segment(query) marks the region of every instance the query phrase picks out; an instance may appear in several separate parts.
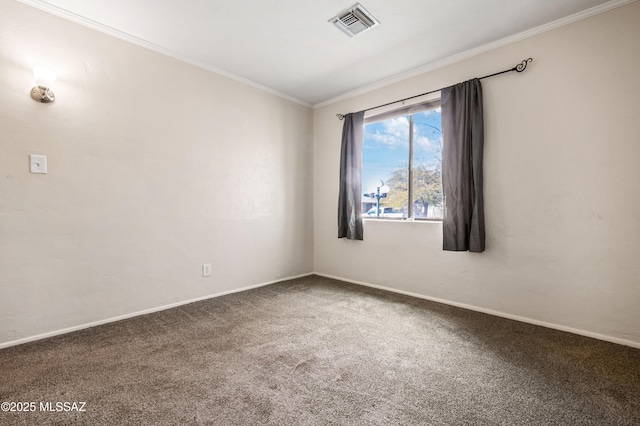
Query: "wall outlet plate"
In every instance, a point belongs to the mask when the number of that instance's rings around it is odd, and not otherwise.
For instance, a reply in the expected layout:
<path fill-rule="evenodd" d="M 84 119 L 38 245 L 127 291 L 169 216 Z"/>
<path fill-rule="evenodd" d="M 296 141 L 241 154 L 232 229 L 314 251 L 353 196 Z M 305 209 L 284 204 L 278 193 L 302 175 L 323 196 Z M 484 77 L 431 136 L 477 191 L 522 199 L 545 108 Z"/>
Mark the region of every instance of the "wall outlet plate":
<path fill-rule="evenodd" d="M 202 276 L 204 277 L 211 276 L 211 264 L 209 263 L 204 263 L 206 264 L 202 264 Z"/>

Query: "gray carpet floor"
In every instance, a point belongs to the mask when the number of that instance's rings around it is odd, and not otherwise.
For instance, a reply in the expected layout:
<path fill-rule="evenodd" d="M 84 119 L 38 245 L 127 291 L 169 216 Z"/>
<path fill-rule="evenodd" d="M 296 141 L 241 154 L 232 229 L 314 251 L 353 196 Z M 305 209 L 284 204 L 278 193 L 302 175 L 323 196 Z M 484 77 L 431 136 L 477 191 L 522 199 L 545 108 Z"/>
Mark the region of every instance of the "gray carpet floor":
<path fill-rule="evenodd" d="M 0 401 L 36 402 L 35 412 L 0 412 L 0 424 L 87 424 L 352 425 L 640 425 L 640 350 L 444 305 L 315 276 L 311 276 L 196 303 L 11 348 L 0 350 Z M 57 402 L 86 402 L 83 412 L 54 412 Z M 41 411 L 40 402 L 52 402 L 48 411 Z"/>

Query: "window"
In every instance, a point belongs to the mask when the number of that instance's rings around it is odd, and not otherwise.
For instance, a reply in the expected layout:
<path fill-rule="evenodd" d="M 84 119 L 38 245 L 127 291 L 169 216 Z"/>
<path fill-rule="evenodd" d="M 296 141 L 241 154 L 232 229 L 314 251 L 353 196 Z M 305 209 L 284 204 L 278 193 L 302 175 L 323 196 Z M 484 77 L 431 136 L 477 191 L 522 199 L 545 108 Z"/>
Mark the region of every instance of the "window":
<path fill-rule="evenodd" d="M 441 114 L 439 100 L 366 118 L 365 123 L 362 154 L 362 196 L 363 218 L 430 219 L 442 220 L 443 196 L 441 177 L 442 147 Z"/>

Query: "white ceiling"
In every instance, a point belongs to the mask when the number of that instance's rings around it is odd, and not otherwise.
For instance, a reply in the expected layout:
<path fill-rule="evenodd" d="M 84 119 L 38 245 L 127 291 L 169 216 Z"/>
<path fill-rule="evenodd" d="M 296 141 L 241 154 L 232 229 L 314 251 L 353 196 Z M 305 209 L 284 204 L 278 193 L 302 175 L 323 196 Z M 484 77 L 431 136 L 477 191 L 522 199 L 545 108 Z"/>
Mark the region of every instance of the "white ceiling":
<path fill-rule="evenodd" d="M 26 0 L 20 1 L 203 67 L 266 89 L 307 105 L 316 105 L 344 94 L 463 53 L 478 49 L 552 23 L 564 23 L 630 2 L 625 0 L 360 0 L 361 4 L 380 21 L 379 25 L 351 39 L 327 21 L 335 15 L 355 4 L 356 0 Z M 514 58 L 514 65 L 528 55 L 522 51 L 523 58 Z"/>

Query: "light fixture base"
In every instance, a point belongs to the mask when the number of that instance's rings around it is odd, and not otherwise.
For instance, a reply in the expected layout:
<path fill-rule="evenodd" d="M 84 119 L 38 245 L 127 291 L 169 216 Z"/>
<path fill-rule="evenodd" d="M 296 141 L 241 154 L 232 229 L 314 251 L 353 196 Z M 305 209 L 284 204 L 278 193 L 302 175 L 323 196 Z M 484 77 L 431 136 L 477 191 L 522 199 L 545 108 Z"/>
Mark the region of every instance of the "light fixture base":
<path fill-rule="evenodd" d="M 49 88 L 41 86 L 37 86 L 32 89 L 31 93 L 31 97 L 35 100 L 42 103 L 51 103 L 55 101 L 55 97 L 53 92 Z"/>

